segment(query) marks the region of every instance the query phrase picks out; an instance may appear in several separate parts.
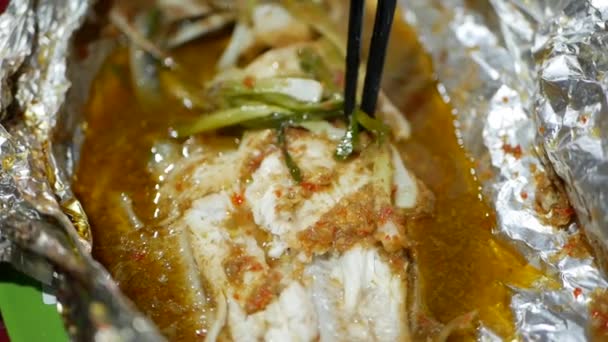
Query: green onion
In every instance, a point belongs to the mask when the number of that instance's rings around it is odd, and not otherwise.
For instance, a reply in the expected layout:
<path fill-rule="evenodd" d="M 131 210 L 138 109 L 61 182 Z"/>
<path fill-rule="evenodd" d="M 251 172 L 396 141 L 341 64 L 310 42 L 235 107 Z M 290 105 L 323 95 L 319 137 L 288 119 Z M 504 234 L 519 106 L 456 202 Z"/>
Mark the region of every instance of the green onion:
<path fill-rule="evenodd" d="M 325 111 L 338 110 L 342 105 L 342 99 L 333 99 L 318 103 L 310 102 L 305 102 L 297 100 L 290 96 L 285 94 L 273 92 L 238 91 L 230 91 L 225 94 L 228 100 L 240 100 L 260 102 L 270 105 L 279 106 L 294 111 L 304 112 Z"/>
<path fill-rule="evenodd" d="M 366 129 L 371 132 L 378 137 L 382 138 L 389 133 L 389 128 L 383 123 L 379 120 L 371 117 L 360 109 L 355 111 L 354 115 L 357 122 Z"/>
<path fill-rule="evenodd" d="M 299 168 L 289 153 L 286 138 L 286 128 L 290 125 L 284 124 L 279 127 L 277 136 L 278 144 L 282 151 L 285 161 L 287 167 L 289 171 L 291 176 L 296 183 L 300 184 L 302 180 L 301 172 Z"/>
<path fill-rule="evenodd" d="M 255 104 L 257 105 L 244 105 L 237 108 L 233 108 L 217 111 L 207 115 L 202 116 L 191 124 L 175 128 L 178 137 L 183 137 L 199 133 L 211 131 L 236 125 L 253 119 L 265 117 L 277 113 L 289 114 L 290 112 L 284 108 L 274 106 L 262 105 Z"/>
<path fill-rule="evenodd" d="M 276 113 L 269 116 L 244 122 L 240 124 L 241 126 L 254 129 L 267 128 L 277 128 L 284 124 L 288 123 L 291 125 L 295 125 L 300 122 L 324 120 L 342 117 L 343 115 L 341 111 L 335 110 L 337 111 L 314 112 L 310 113 L 307 112 L 287 114 L 281 113 Z"/>
<path fill-rule="evenodd" d="M 243 100 L 261 102 L 282 107 L 296 111 L 320 111 L 337 109 L 342 106 L 342 97 L 336 93 L 329 99 L 322 102 L 309 102 L 296 99 L 292 95 L 282 92 L 281 89 L 288 87 L 291 79 L 279 78 L 263 78 L 261 79 L 252 80 L 250 85 L 246 85 L 247 82 L 239 80 L 224 81 L 217 90 L 216 95 L 222 97 L 229 102 L 240 99 Z"/>

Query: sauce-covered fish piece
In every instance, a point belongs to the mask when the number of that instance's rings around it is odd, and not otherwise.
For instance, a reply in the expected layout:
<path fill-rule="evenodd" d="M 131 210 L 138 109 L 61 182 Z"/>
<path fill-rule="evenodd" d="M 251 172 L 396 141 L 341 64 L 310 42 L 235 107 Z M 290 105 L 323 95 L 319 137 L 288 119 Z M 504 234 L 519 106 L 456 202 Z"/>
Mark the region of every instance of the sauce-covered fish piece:
<path fill-rule="evenodd" d="M 92 178 L 83 171 L 79 174 L 95 187 L 85 190 L 85 206 L 92 215 L 97 242 L 94 252 L 137 306 L 152 318 L 170 340 L 319 340 L 328 341 L 446 339 L 452 330 L 470 327 L 474 314 L 463 315 L 445 326 L 434 321 L 425 304 L 422 289 L 435 289 L 432 283 L 421 284 L 415 252 L 418 241 L 412 240 L 412 222 L 429 224 L 450 215 L 434 171 L 420 177 L 434 183 L 435 195 L 409 169 L 422 169 L 410 159 L 403 160 L 403 143 L 411 134 L 408 121 L 383 94 L 374 117 L 359 112 L 357 133 L 345 122 L 342 111 L 343 57 L 328 19 L 310 20 L 309 3 L 288 1 L 280 3 L 266 2 L 247 9 L 220 9 L 238 19 L 229 39 L 211 38 L 213 47 L 200 46 L 190 61 L 172 51 L 171 30 L 159 30 L 167 35 L 141 34 L 146 43 L 130 44 L 131 89 L 125 93 L 123 73 L 113 73 L 103 93 L 118 97 L 137 95 L 125 109 L 94 96 L 89 134 L 112 138 L 119 134 L 96 134 L 100 131 L 121 126 L 102 117 L 112 110 L 137 113 L 139 129 L 126 128 L 120 139 L 95 142 L 105 150 L 120 152 L 126 170 L 139 170 L 135 175 L 103 172 Z M 195 6 L 204 18 L 218 12 L 215 6 Z M 148 150 L 153 145 L 147 168 L 137 168 L 148 155 L 128 152 Z M 193 63 L 206 65 L 204 78 L 187 67 Z M 462 192 L 456 183 L 461 178 L 445 176 L 440 183 L 454 183 L 454 192 Z M 442 213 L 434 211 L 434 195 L 441 197 Z M 90 156 L 83 157 L 93 165 L 111 169 Z M 436 161 L 434 155 L 421 166 L 432 167 Z M 460 306 L 444 323 L 463 313 Z M 351 148 L 347 154 L 339 154 L 346 141 Z M 172 64 L 163 63 L 158 57 L 171 57 Z M 333 0 L 326 13 L 336 14 Z M 145 115 L 159 112 L 171 119 Z M 147 42 L 161 52 L 146 50 Z M 442 242 L 443 236 L 428 236 Z M 141 202 L 150 199 L 150 208 Z"/>
<path fill-rule="evenodd" d="M 165 200 L 159 204 L 166 215 L 159 228 L 174 235 L 192 295 L 200 305 L 206 339 L 214 340 L 222 336 L 237 340 L 370 340 L 389 341 L 409 339 L 407 300 L 407 238 L 404 225 L 407 214 L 425 206 L 422 186 L 407 169 L 388 136 L 379 136 L 377 131 L 361 132 L 354 142 L 356 153 L 339 160 L 335 154 L 348 130 L 341 118 L 341 64 L 330 59 L 340 51 L 322 37 L 314 37 L 314 28 L 291 16 L 287 9 L 277 4 L 262 4 L 251 9 L 251 21 L 239 22 L 220 64 L 221 72 L 204 88 L 211 112 L 177 128 L 178 136 L 198 135 L 228 127 L 240 127 L 243 131 L 237 146 L 217 152 L 202 141 L 189 143 L 193 153 L 172 158 L 170 172 L 163 168 L 158 176 L 166 178 L 159 192 Z M 386 108 L 396 111 L 384 97 L 379 112 Z M 243 44 L 241 30 L 249 31 L 248 44 Z M 235 67 L 241 58 L 251 58 L 244 66 Z M 395 114 L 407 125 L 399 111 Z"/>
<path fill-rule="evenodd" d="M 340 336 L 346 340 L 396 340 L 408 335 L 406 300 L 407 259 L 401 251 L 407 244 L 404 225 L 405 211 L 420 206 L 417 185 L 398 154 L 393 154 L 388 141 L 380 146 L 373 142 L 359 155 L 346 162 L 337 162 L 333 153 L 338 142 L 322 130 L 312 131 L 302 128 L 290 128 L 287 133 L 289 155 L 301 168 L 302 180 L 299 184 L 291 177 L 282 152 L 276 145 L 277 133 L 267 129 L 246 132 L 238 147 L 218 154 L 201 147 L 199 152 L 177 161 L 161 191 L 165 198 L 170 198 L 171 214 L 163 225 L 165 229 L 183 234 L 197 270 L 208 285 L 206 296 L 210 297 L 216 312 L 208 326 L 209 336 L 225 331 L 236 339 L 312 340 L 320 336 L 322 340 L 335 340 Z M 406 206 L 399 208 L 394 198 L 399 198 Z"/>

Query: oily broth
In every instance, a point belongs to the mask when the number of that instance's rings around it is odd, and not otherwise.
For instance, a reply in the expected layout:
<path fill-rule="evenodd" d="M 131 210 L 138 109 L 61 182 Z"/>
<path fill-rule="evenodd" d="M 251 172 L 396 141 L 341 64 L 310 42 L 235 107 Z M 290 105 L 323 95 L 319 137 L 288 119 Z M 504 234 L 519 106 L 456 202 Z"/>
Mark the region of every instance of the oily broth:
<path fill-rule="evenodd" d="M 190 313 L 196 311 L 212 311 L 214 306 L 188 296 L 187 284 L 181 284 L 187 269 L 176 257 L 180 252 L 177 248 L 176 236 L 157 227 L 162 217 L 161 206 L 154 202 L 162 180 L 153 178 L 148 169 L 153 147 L 157 141 L 169 139 L 169 127 L 177 120 L 182 120 L 192 115 L 179 104 L 169 103 L 153 110 L 144 111 L 138 105 L 130 85 L 128 55 L 125 49 L 118 49 L 105 63 L 93 84 L 89 101 L 85 109 L 86 121 L 85 132 L 86 136 L 74 184 L 75 192 L 82 202 L 91 222 L 94 243 L 93 254 L 110 272 L 122 290 L 141 310 L 152 318 L 164 334 L 178 340 L 196 340 L 204 336 L 204 332 L 196 330 L 205 323 L 206 316 L 196 317 Z M 180 51 L 180 57 L 185 65 L 199 65 L 191 71 L 202 80 L 211 79 L 213 72 L 213 66 L 227 43 L 227 37 L 218 37 L 206 40 L 202 45 L 193 45 Z M 133 212 L 143 224 L 143 228 L 135 229 L 132 225 L 121 201 L 122 194 L 131 200 Z M 180 322 L 180 329 L 175 328 L 175 322 Z M 226 144 L 224 139 L 217 144 Z"/>
<path fill-rule="evenodd" d="M 481 197 L 479 184 L 472 171 L 473 165 L 459 144 L 455 132 L 450 106 L 444 102 L 436 90 L 429 61 L 416 42 L 415 34 L 404 25 L 397 25 L 387 64 L 385 83 L 391 95 L 412 123 L 412 139 L 398 146 L 407 165 L 435 194 L 435 215 L 408 222 L 409 233 L 421 275 L 422 294 L 431 314 L 443 323 L 476 309 L 483 324 L 503 336 L 513 336 L 512 314 L 509 307 L 511 291 L 504 284 L 527 287 L 540 279 L 540 273 L 530 266 L 512 249 L 496 239 L 491 231 L 496 222 L 492 210 Z M 86 112 L 86 136 L 74 184 L 75 191 L 83 203 L 92 225 L 94 243 L 93 254 L 111 273 L 125 294 L 130 298 L 161 327 L 163 333 L 179 338 L 195 338 L 203 333 L 193 329 L 176 334 L 173 322 L 192 316 L 187 313 L 199 309 L 213 311 L 213 304 L 197 302 L 180 291 L 179 275 L 185 271 L 170 255 L 180 252 L 160 249 L 163 239 L 173 238 L 156 228 L 162 215 L 155 199 L 162 180 L 154 179 L 148 169 L 152 146 L 158 141 L 169 139 L 169 128 L 174 122 L 193 116 L 179 104 L 168 102 L 161 107 L 146 111 L 138 107 L 130 82 L 127 52 L 119 48 L 108 59 L 94 82 Z M 182 48 L 176 55 L 180 62 L 202 81 L 212 78 L 215 64 L 227 42 L 227 36 L 214 36 Z M 120 198 L 130 198 L 134 214 L 143 222 L 143 228 L 135 229 L 129 220 Z M 196 317 L 181 327 L 199 326 L 207 317 Z M 457 339 L 471 339 L 471 334 Z"/>

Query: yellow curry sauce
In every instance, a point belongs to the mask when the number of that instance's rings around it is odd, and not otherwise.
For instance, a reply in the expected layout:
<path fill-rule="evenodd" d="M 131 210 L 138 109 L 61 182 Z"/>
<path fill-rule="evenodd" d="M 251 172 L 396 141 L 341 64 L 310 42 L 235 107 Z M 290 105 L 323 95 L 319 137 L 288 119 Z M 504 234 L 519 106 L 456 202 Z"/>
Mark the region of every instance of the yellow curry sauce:
<path fill-rule="evenodd" d="M 505 285 L 529 287 L 542 276 L 513 250 L 495 238 L 491 232 L 496 222 L 492 210 L 481 197 L 479 184 L 474 175 L 472 163 L 457 141 L 450 105 L 444 103 L 432 82 L 422 86 L 407 87 L 408 80 L 432 79 L 430 63 L 416 42 L 414 33 L 401 24 L 393 35 L 393 40 L 412 57 L 410 70 L 399 91 L 389 91 L 411 122 L 413 135 L 410 140 L 400 146 L 406 165 L 428 186 L 435 196 L 434 215 L 407 223 L 421 275 L 423 297 L 431 314 L 443 323 L 476 309 L 483 324 L 505 337 L 513 336 L 514 330 L 509 306 L 511 293 Z M 181 296 L 178 284 L 171 283 L 173 276 L 182 272 L 171 259 L 170 251 L 155 252 L 154 244 L 162 241 L 162 232 L 155 229 L 159 214 L 157 191 L 161 180 L 153 179 L 147 169 L 154 143 L 161 139 L 168 139 L 169 128 L 175 121 L 193 115 L 174 102 L 146 112 L 139 108 L 130 84 L 127 52 L 120 48 L 105 63 L 93 85 L 86 111 L 86 137 L 75 182 L 75 189 L 87 212 L 93 229 L 94 256 L 108 268 L 124 292 L 167 333 L 172 334 L 171 322 L 181 319 L 194 307 L 189 298 Z M 227 42 L 228 36 L 207 38 L 183 48 L 175 56 L 202 80 L 210 79 L 214 72 L 215 63 Z M 121 199 L 130 198 L 134 211 L 143 222 L 143 228 L 135 229 L 128 219 Z M 205 334 L 194 329 L 179 336 L 184 337 Z M 389 56 L 386 79 L 399 77 L 391 74 L 391 60 Z M 467 340 L 475 336 L 471 333 L 455 338 Z"/>

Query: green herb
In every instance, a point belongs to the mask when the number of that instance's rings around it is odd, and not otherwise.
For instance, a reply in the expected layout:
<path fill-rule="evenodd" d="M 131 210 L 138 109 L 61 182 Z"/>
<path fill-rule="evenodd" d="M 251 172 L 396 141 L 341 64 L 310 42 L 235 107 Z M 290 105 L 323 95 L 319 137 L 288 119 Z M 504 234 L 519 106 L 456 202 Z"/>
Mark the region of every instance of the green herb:
<path fill-rule="evenodd" d="M 258 118 L 266 117 L 275 114 L 290 114 L 290 111 L 284 108 L 260 104 L 254 104 L 252 105 L 244 105 L 237 108 L 232 108 L 221 110 L 202 116 L 192 123 L 188 125 L 184 125 L 176 128 L 178 137 L 183 137 L 237 125 L 244 122 Z"/>
<path fill-rule="evenodd" d="M 290 96 L 282 93 L 272 92 L 239 91 L 230 91 L 225 94 L 228 101 L 236 100 L 253 101 L 282 107 L 294 111 L 304 112 L 327 111 L 337 110 L 342 107 L 342 99 L 333 99 L 318 103 L 312 102 L 306 102 L 297 100 Z"/>
<path fill-rule="evenodd" d="M 287 167 L 289 171 L 291 176 L 296 183 L 300 184 L 302 180 L 301 172 L 299 168 L 289 153 L 286 138 L 286 130 L 290 124 L 282 124 L 278 130 L 277 136 L 278 144 L 282 151 L 285 161 Z"/>
<path fill-rule="evenodd" d="M 341 107 L 342 103 L 342 96 L 338 93 L 332 93 L 324 97 L 328 100 L 321 102 L 312 102 L 302 101 L 295 98 L 290 94 L 281 90 L 288 89 L 294 85 L 294 82 L 308 81 L 317 83 L 316 81 L 308 79 L 290 78 L 273 78 L 249 79 L 245 78 L 245 80 L 239 80 L 225 81 L 215 90 L 215 94 L 229 102 L 240 99 L 265 103 L 284 107 L 296 111 L 308 111 L 329 110 Z"/>
<path fill-rule="evenodd" d="M 294 114 L 275 113 L 269 116 L 244 122 L 240 124 L 241 126 L 254 129 L 269 128 L 277 128 L 284 124 L 288 123 L 291 125 L 295 125 L 302 122 L 324 120 L 342 117 L 343 115 L 341 111 L 337 110 L 334 111 L 293 113 Z"/>
<path fill-rule="evenodd" d="M 359 109 L 355 111 L 354 115 L 357 122 L 366 129 L 371 132 L 377 137 L 381 139 L 389 133 L 389 128 L 383 123 L 379 120 L 371 117 L 366 113 Z"/>

